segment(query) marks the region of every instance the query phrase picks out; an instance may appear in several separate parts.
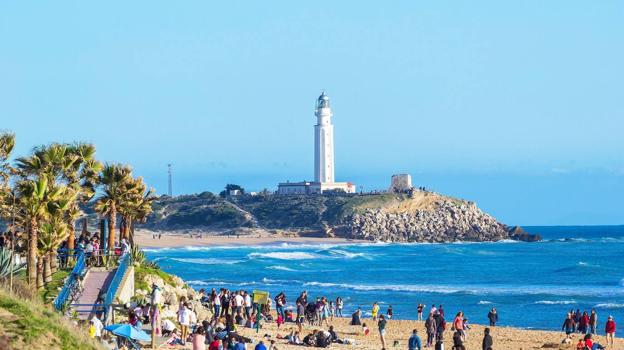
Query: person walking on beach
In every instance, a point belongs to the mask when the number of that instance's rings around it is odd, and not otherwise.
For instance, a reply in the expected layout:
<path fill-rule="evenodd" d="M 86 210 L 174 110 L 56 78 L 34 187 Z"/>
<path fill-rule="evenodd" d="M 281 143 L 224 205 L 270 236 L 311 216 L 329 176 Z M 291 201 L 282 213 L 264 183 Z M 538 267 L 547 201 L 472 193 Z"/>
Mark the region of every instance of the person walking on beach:
<path fill-rule="evenodd" d="M 417 333 L 417 329 L 414 329 L 411 336 L 408 341 L 408 350 L 422 350 L 422 343 L 420 338 Z"/>
<path fill-rule="evenodd" d="M 297 307 L 297 316 L 296 321 L 300 335 L 303 331 L 303 325 L 305 321 L 305 309 L 303 304 L 298 299 L 296 303 Z"/>
<path fill-rule="evenodd" d="M 431 347 L 433 344 L 434 339 L 437 332 L 436 325 L 436 321 L 433 314 L 430 314 L 426 321 L 425 322 L 425 327 L 427 335 L 427 338 L 426 347 Z"/>
<path fill-rule="evenodd" d="M 377 302 L 374 302 L 373 306 L 372 307 L 372 312 L 371 310 L 373 321 L 377 321 L 377 317 L 379 310 L 379 306 Z"/>
<path fill-rule="evenodd" d="M 282 316 L 283 319 L 285 319 L 284 309 L 285 303 L 286 301 L 284 292 L 282 291 L 275 297 L 274 302 L 275 300 L 276 310 L 277 314 Z"/>
<path fill-rule="evenodd" d="M 438 308 L 438 312 L 441 316 L 443 319 L 445 316 L 444 310 L 442 305 L 440 304 Z"/>
<path fill-rule="evenodd" d="M 598 316 L 594 308 L 591 311 L 589 324 L 590 326 L 590 330 L 591 334 L 596 335 L 597 335 L 597 330 Z"/>
<path fill-rule="evenodd" d="M 392 318 L 393 314 L 392 304 L 391 306 L 390 304 L 387 310 L 387 318 L 390 319 Z"/>
<path fill-rule="evenodd" d="M 383 315 L 379 315 L 378 327 L 379 333 L 382 346 L 382 350 L 386 348 L 386 341 L 385 337 L 387 321 Z"/>
<path fill-rule="evenodd" d="M 465 341 L 464 320 L 462 311 L 459 311 L 456 316 L 453 322 L 453 328 L 458 332 L 460 336 L 462 341 Z"/>
<path fill-rule="evenodd" d="M 491 327 L 496 326 L 496 324 L 498 321 L 498 314 L 496 308 L 492 308 L 488 314 L 489 324 Z"/>
<path fill-rule="evenodd" d="M 330 301 L 329 304 L 329 313 L 331 322 L 333 323 L 333 319 L 336 311 L 336 309 L 335 305 L 333 301 Z"/>
<path fill-rule="evenodd" d="M 575 331 L 576 326 L 576 322 L 574 320 L 574 314 L 570 313 L 569 312 L 562 326 L 562 331 L 565 331 L 566 335 L 566 339 L 571 339 L 572 335 Z"/>
<path fill-rule="evenodd" d="M 589 332 L 589 327 L 590 319 L 586 311 L 584 311 L 579 321 L 579 326 L 578 328 L 580 333 L 584 334 L 588 334 Z"/>
<path fill-rule="evenodd" d="M 484 337 L 482 341 L 482 350 L 492 350 L 493 344 L 493 340 L 490 334 L 490 328 L 485 328 L 484 331 Z"/>
<path fill-rule="evenodd" d="M 607 342 L 607 346 L 608 348 L 610 344 L 612 346 L 614 345 L 614 341 L 616 328 L 616 324 L 612 316 L 610 314 L 607 321 L 605 325 L 605 330 Z"/>
<path fill-rule="evenodd" d="M 417 319 L 418 321 L 422 321 L 423 320 L 422 317 L 424 306 L 422 303 L 419 303 L 417 309 L 417 314 L 418 312 Z"/>
<path fill-rule="evenodd" d="M 341 297 L 337 297 L 336 301 L 337 317 L 343 317 L 343 312 L 342 314 L 344 303 Z"/>

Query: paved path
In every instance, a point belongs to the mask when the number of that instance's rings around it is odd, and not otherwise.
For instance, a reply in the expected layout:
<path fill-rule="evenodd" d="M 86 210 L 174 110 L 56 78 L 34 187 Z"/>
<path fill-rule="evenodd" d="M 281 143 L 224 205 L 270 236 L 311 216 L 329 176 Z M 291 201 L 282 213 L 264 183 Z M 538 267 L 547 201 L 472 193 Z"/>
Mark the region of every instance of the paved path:
<path fill-rule="evenodd" d="M 94 305 L 101 290 L 106 291 L 117 269 L 110 271 L 91 269 L 87 274 L 83 283 L 84 289 L 76 304 L 81 304 Z M 90 319 L 92 307 L 88 306 L 78 306 L 74 309 L 78 310 L 78 318 L 83 320 Z"/>

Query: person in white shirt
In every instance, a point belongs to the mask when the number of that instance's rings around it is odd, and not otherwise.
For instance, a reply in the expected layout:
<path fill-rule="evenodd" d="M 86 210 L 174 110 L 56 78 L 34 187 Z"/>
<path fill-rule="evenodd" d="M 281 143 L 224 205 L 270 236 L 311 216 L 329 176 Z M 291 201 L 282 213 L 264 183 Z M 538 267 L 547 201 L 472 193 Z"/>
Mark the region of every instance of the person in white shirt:
<path fill-rule="evenodd" d="M 100 319 L 95 316 L 92 317 L 91 322 L 93 323 L 95 330 L 95 337 L 98 339 L 100 339 L 102 334 L 102 331 L 104 327 Z"/>
<path fill-rule="evenodd" d="M 252 301 L 250 294 L 247 292 L 245 292 L 245 298 L 244 296 L 245 304 L 245 315 L 248 320 L 251 317 Z"/>
<path fill-rule="evenodd" d="M 180 325 L 181 334 L 182 342 L 185 344 L 188 336 L 188 330 L 191 323 L 191 312 L 188 307 L 188 303 L 184 303 L 182 307 L 179 309 L 178 314 L 178 321 Z"/>
<path fill-rule="evenodd" d="M 245 302 L 243 296 L 242 296 L 239 291 L 237 294 L 236 292 L 235 299 L 236 313 L 237 315 L 241 315 L 242 308 Z"/>

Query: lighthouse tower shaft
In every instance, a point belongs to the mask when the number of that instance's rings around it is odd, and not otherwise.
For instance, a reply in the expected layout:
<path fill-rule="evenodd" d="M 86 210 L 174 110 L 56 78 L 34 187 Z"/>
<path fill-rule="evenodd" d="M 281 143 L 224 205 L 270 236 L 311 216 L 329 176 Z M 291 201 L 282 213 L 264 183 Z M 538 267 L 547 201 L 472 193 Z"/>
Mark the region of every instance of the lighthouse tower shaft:
<path fill-rule="evenodd" d="M 333 115 L 330 108 L 328 96 L 324 93 L 318 99 L 315 114 L 317 118 L 317 125 L 315 125 L 315 182 L 324 183 L 334 183 L 334 154 L 333 127 L 331 120 Z"/>

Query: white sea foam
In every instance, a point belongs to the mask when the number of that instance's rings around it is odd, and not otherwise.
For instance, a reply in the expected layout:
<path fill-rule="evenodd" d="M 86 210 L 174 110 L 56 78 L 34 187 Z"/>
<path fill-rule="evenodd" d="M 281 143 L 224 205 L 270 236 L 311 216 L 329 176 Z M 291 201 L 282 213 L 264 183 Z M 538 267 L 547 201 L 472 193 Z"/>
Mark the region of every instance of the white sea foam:
<path fill-rule="evenodd" d="M 251 253 L 247 256 L 250 258 L 265 258 L 285 260 L 298 260 L 315 259 L 319 257 L 314 254 L 306 252 L 300 252 L 296 251 L 294 252 L 280 252 L 258 253 Z"/>
<path fill-rule="evenodd" d="M 213 258 L 171 258 L 171 260 L 187 263 L 207 265 L 231 265 L 241 263 L 245 261 L 241 260 L 229 260 Z"/>
<path fill-rule="evenodd" d="M 330 250 L 329 253 L 333 255 L 342 256 L 340 257 L 350 258 L 363 257 L 366 255 L 363 253 L 354 253 L 339 249 L 334 249 L 336 250 Z"/>
<path fill-rule="evenodd" d="M 555 301 L 547 300 L 539 300 L 541 301 L 537 301 L 533 304 L 550 305 L 565 305 L 574 304 L 577 302 L 574 300 L 559 300 Z"/>
<path fill-rule="evenodd" d="M 194 280 L 190 280 L 185 283 L 187 283 L 191 285 L 198 286 L 205 286 L 224 285 L 230 285 L 234 283 L 229 283 L 222 281 L 210 281 Z"/>
<path fill-rule="evenodd" d="M 268 266 L 267 269 L 277 270 L 284 271 L 292 271 L 292 272 L 296 271 L 296 270 L 289 268 L 285 266 L 280 265 L 277 265 L 273 266 Z"/>
<path fill-rule="evenodd" d="M 479 300 L 478 305 L 488 305 L 493 303 L 489 301 L 488 301 L 480 301 Z"/>
<path fill-rule="evenodd" d="M 610 309 L 622 309 L 624 308 L 624 304 L 612 303 L 602 303 L 595 305 L 595 308 Z"/>

